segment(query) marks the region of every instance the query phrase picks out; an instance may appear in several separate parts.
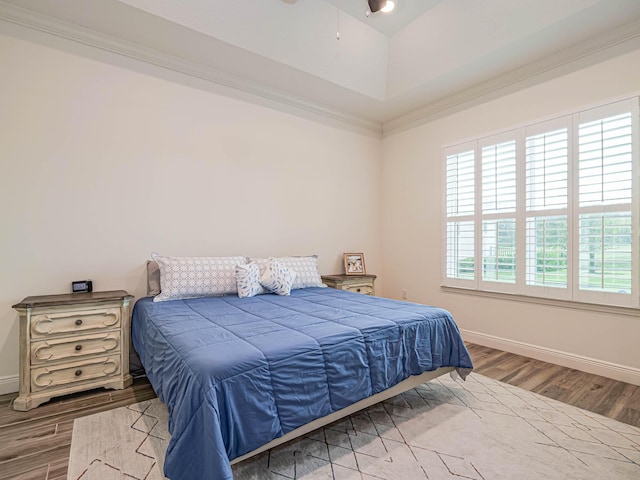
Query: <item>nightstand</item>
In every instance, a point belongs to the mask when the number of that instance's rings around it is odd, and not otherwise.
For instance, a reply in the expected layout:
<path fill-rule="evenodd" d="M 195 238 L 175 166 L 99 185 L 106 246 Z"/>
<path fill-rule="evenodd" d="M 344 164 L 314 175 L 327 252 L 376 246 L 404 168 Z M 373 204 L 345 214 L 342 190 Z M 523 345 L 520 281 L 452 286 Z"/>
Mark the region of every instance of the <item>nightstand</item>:
<path fill-rule="evenodd" d="M 113 291 L 28 297 L 12 307 L 19 313 L 20 331 L 20 359 L 19 396 L 13 401 L 13 409 L 21 411 L 30 410 L 54 397 L 99 387 L 118 389 L 124 389 L 132 383 L 129 366 L 130 321 L 129 306 L 133 296 L 124 291 Z"/>
<path fill-rule="evenodd" d="M 347 290 L 368 295 L 375 295 L 374 284 L 375 279 L 377 278 L 376 275 L 365 274 L 359 275 L 350 275 L 341 274 L 337 275 L 325 275 L 321 277 L 324 284 L 332 288 L 343 290 Z"/>

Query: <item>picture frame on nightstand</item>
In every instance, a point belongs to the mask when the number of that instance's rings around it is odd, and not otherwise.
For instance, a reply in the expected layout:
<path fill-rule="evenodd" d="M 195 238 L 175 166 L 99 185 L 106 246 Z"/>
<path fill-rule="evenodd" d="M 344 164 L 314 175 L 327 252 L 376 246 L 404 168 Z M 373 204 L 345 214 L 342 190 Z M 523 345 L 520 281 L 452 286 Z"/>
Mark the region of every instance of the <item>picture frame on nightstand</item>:
<path fill-rule="evenodd" d="M 346 275 L 359 275 L 366 274 L 366 270 L 364 257 L 364 253 L 344 253 L 344 267 Z"/>

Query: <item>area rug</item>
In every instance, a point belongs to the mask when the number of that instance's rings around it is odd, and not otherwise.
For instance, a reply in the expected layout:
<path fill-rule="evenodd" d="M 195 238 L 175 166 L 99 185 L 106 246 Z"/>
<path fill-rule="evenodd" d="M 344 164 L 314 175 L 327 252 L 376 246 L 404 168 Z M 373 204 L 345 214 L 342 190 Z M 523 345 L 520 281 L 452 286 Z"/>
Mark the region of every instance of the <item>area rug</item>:
<path fill-rule="evenodd" d="M 339 480 L 417 480 L 469 479 L 476 480 L 537 480 L 640 479 L 640 428 L 621 423 L 476 374 L 471 374 L 465 382 L 444 376 L 234 466 L 234 480 L 318 479 Z M 164 454 L 170 436 L 167 430 L 167 411 L 159 400 L 155 399 L 74 420 L 74 424 L 68 476 L 69 480 L 101 480 L 122 479 L 157 480 L 165 478 L 162 473 Z"/>

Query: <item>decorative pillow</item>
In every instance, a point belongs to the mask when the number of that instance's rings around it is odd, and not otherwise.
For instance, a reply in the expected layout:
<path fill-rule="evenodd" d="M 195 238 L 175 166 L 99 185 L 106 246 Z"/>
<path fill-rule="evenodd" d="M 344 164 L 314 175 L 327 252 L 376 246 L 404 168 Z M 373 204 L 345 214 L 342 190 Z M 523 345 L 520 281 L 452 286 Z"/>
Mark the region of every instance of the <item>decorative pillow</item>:
<path fill-rule="evenodd" d="M 235 266 L 246 264 L 246 257 L 242 256 L 230 257 L 170 257 L 153 254 L 152 257 L 160 268 L 160 276 L 161 290 L 160 294 L 154 297 L 154 302 L 206 296 L 211 296 L 238 293 L 235 271 Z"/>
<path fill-rule="evenodd" d="M 260 278 L 260 284 L 268 290 L 279 295 L 290 295 L 291 288 L 296 278 L 296 273 L 282 264 L 276 258 L 270 258 L 267 266 Z"/>
<path fill-rule="evenodd" d="M 238 294 L 239 298 L 252 297 L 259 294 L 264 293 L 264 288 L 259 284 L 260 276 L 260 270 L 258 264 L 253 262 L 244 265 L 240 264 L 235 267 Z"/>
<path fill-rule="evenodd" d="M 261 277 L 262 276 L 269 264 L 272 257 L 268 257 L 270 258 L 250 258 L 249 257 L 248 262 L 255 262 L 259 267 Z"/>
<path fill-rule="evenodd" d="M 153 260 L 148 260 L 146 265 L 147 267 L 147 295 L 152 296 L 158 295 L 160 292 L 160 270 L 158 264 Z"/>
<path fill-rule="evenodd" d="M 327 287 L 323 283 L 318 270 L 318 255 L 310 256 L 299 256 L 277 257 L 276 259 L 285 266 L 296 273 L 296 277 L 292 289 L 308 288 L 313 287 Z M 270 258 L 261 258 L 257 259 L 249 259 L 249 261 L 254 261 L 259 265 L 261 274 L 262 275 L 266 268 L 269 262 Z"/>
<path fill-rule="evenodd" d="M 296 278 L 292 287 L 292 289 L 297 289 L 315 287 L 327 287 L 323 283 L 318 270 L 318 255 L 314 255 L 310 256 L 297 256 L 281 257 L 277 260 L 296 273 Z"/>

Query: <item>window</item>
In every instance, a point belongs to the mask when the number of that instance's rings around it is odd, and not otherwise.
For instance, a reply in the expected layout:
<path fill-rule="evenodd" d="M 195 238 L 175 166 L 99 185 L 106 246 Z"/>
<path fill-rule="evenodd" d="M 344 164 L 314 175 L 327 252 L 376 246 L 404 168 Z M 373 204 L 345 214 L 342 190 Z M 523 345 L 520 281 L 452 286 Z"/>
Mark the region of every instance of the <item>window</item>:
<path fill-rule="evenodd" d="M 547 121 L 533 124 L 444 149 L 445 184 L 443 285 L 585 302 L 639 307 L 638 222 L 639 218 L 637 173 L 638 157 L 638 99 L 634 98 Z"/>

